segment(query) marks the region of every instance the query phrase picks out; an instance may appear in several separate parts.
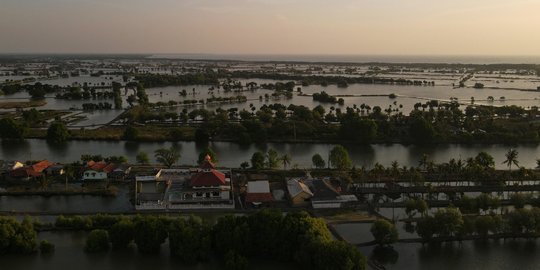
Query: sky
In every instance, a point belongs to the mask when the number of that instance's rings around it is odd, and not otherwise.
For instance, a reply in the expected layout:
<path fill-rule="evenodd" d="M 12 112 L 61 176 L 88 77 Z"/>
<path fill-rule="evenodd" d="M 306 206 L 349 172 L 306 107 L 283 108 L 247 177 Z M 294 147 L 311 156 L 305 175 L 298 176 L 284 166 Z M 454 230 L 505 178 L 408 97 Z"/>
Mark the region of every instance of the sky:
<path fill-rule="evenodd" d="M 540 55 L 540 0 L 534 0 L 181 0 L 0 0 L 0 53 L 198 53 L 221 54 L 294 54 L 419 55 Z"/>

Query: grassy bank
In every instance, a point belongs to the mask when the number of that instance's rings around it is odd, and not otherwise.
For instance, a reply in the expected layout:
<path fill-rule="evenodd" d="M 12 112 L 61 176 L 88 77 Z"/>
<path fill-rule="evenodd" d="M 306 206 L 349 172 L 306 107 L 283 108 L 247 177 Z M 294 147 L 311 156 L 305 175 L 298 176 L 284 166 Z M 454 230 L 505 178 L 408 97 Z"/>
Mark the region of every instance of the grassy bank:
<path fill-rule="evenodd" d="M 44 99 L 42 100 L 34 100 L 22 102 L 0 102 L 0 109 L 19 109 L 26 108 L 45 106 L 47 103 Z"/>

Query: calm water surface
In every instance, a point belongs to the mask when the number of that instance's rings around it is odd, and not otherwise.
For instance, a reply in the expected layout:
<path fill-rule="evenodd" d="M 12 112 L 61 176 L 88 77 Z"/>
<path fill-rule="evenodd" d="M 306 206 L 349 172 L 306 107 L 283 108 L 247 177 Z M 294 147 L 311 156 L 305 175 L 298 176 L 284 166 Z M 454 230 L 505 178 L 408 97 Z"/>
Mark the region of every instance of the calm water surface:
<path fill-rule="evenodd" d="M 388 167 L 395 160 L 402 166 L 418 166 L 419 161 L 423 154 L 427 154 L 430 160 L 437 163 L 447 162 L 451 159 L 465 159 L 476 155 L 482 150 L 494 156 L 496 168 L 507 168 L 502 163 L 505 158 L 505 154 L 511 147 L 519 152 L 518 160 L 520 165 L 530 169 L 536 167 L 536 159 L 540 157 L 540 145 L 536 144 L 514 145 L 471 145 L 447 144 L 423 146 L 395 144 L 375 144 L 373 145 L 345 145 L 349 152 L 354 164 L 360 166 L 372 167 L 377 162 Z M 33 139 L 22 141 L 1 141 L 0 146 L 0 160 L 31 160 L 46 159 L 57 162 L 72 162 L 80 159 L 81 154 L 99 154 L 103 156 L 122 155 L 127 157 L 130 162 L 135 162 L 137 153 L 142 151 L 151 155 L 157 149 L 174 145 L 180 148 L 182 156 L 179 163 L 187 165 L 195 165 L 199 154 L 207 146 L 189 142 L 136 142 L 114 141 L 70 141 L 60 146 L 48 144 L 45 140 Z M 271 148 L 282 154 L 289 154 L 292 158 L 292 166 L 296 165 L 301 168 L 308 168 L 312 166 L 311 157 L 318 152 L 326 159 L 329 152 L 335 145 L 331 144 L 285 143 L 271 143 L 259 145 L 242 146 L 238 144 L 229 142 L 213 142 L 208 145 L 218 154 L 220 166 L 237 167 L 244 161 L 249 161 L 253 153 L 257 151 L 266 151 Z"/>

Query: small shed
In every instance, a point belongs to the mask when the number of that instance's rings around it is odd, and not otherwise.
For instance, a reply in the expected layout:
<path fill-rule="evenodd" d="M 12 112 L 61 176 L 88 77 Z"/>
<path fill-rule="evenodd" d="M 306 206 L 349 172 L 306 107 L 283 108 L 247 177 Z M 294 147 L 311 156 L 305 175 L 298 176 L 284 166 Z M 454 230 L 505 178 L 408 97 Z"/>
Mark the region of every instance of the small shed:
<path fill-rule="evenodd" d="M 268 202 L 273 201 L 273 197 L 270 191 L 270 186 L 268 181 L 264 180 L 262 181 L 251 181 L 247 183 L 247 193 L 245 201 L 248 203 L 257 203 Z"/>

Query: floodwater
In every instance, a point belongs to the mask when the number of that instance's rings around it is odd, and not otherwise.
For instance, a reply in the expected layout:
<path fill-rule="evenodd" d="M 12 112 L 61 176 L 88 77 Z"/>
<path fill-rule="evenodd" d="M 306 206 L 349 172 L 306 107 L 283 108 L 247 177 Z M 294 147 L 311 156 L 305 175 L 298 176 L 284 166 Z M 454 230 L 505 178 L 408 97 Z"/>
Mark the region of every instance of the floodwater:
<path fill-rule="evenodd" d="M 370 145 L 345 145 L 349 152 L 354 165 L 370 168 L 377 162 L 385 166 L 390 166 L 393 161 L 397 161 L 400 166 L 417 166 L 423 154 L 428 154 L 428 159 L 436 163 L 447 162 L 451 159 L 465 159 L 475 156 L 481 151 L 485 151 L 494 157 L 496 168 L 502 169 L 507 168 L 502 163 L 505 159 L 505 154 L 510 148 L 518 150 L 518 160 L 520 165 L 530 169 L 536 167 L 536 159 L 540 157 L 540 144 L 504 145 L 499 144 L 491 145 L 473 145 L 451 144 L 429 145 L 424 146 L 396 144 L 374 144 Z M 51 161 L 69 163 L 80 159 L 82 154 L 99 154 L 103 156 L 123 155 L 131 162 L 136 162 L 135 156 L 140 152 L 146 152 L 151 156 L 154 151 L 160 148 L 167 148 L 173 146 L 179 147 L 182 155 L 178 164 L 185 165 L 195 165 L 199 154 L 205 149 L 207 145 L 199 145 L 194 142 L 137 142 L 115 141 L 69 141 L 61 145 L 48 144 L 46 140 L 34 139 L 28 139 L 23 141 L 13 141 L 5 140 L 0 143 L 0 160 L 32 160 L 47 159 Z M 216 152 L 219 160 L 218 166 L 231 167 L 238 167 L 243 161 L 249 161 L 254 152 L 274 149 L 281 154 L 289 154 L 292 159 L 291 166 L 296 166 L 300 168 L 309 168 L 313 165 L 311 159 L 313 155 L 319 153 L 325 160 L 335 144 L 283 143 L 270 143 L 262 145 L 254 145 L 244 146 L 231 142 L 211 142 L 208 146 Z"/>
<path fill-rule="evenodd" d="M 515 81 L 509 78 L 490 77 L 483 75 L 468 82 L 469 85 L 478 82 L 483 82 L 488 87 L 498 87 L 502 89 L 452 88 L 452 83 L 457 82 L 458 77 L 454 75 L 445 76 L 427 73 L 416 76 L 412 74 L 393 74 L 392 77 L 398 78 L 423 79 L 436 82 L 436 86 L 410 86 L 375 84 L 353 84 L 346 88 L 340 88 L 335 85 L 324 87 L 319 85 L 299 86 L 303 94 L 311 94 L 325 91 L 331 95 L 349 95 L 344 97 L 345 105 L 340 105 L 313 101 L 312 96 L 299 96 L 295 89 L 295 95 L 290 99 L 283 97 L 279 99 L 258 99 L 266 94 L 271 95 L 274 91 L 262 89 L 237 93 L 233 92 L 226 93 L 221 89 L 209 90 L 210 86 L 205 85 L 172 86 L 152 88 L 147 89 L 150 102 L 167 102 L 172 100 L 180 103 L 185 100 L 205 100 L 210 97 L 229 97 L 239 95 L 243 95 L 248 98 L 248 102 L 242 103 L 231 103 L 196 105 L 197 109 L 203 107 L 210 110 L 235 108 L 249 110 L 251 104 L 257 109 L 266 104 L 280 103 L 286 106 L 291 104 L 302 105 L 312 108 L 321 105 L 328 111 L 332 107 L 343 109 L 354 105 L 359 106 L 365 104 L 371 107 L 379 106 L 383 109 L 391 108 L 398 109 L 406 115 L 413 109 L 414 104 L 431 100 L 448 101 L 453 97 L 457 99 L 464 104 L 471 104 L 471 97 L 475 99 L 474 104 L 499 106 L 508 105 L 516 105 L 525 107 L 540 106 L 540 92 L 511 90 L 513 88 L 536 90 L 536 86 L 540 84 L 538 78 L 527 76 L 518 77 Z M 49 84 L 70 85 L 76 82 L 80 84 L 87 83 L 91 85 L 110 85 L 112 81 L 118 81 L 122 78 L 107 76 L 99 77 L 81 76 L 42 81 Z M 69 110 L 73 108 L 81 109 L 83 103 L 113 102 L 113 100 L 71 100 L 55 99 L 53 94 L 47 98 L 47 103 L 39 109 Z M 75 124 L 79 126 L 99 125 L 107 123 L 120 114 L 121 110 L 94 111 L 88 120 Z M 11 95 L 0 96 L 0 100 L 11 101 L 26 101 L 29 97 L 28 93 L 22 92 Z M 279 82 L 275 80 L 255 79 L 239 79 L 244 85 L 252 81 L 259 84 Z M 178 106 L 170 109 L 179 112 L 185 108 L 192 109 L 196 106 Z M 386 96 L 360 96 L 364 95 L 387 95 L 392 93 L 397 94 L 397 98 L 391 99 Z M 126 99 L 127 95 L 123 91 L 124 107 L 128 106 Z M 187 96 L 183 97 L 178 93 L 186 89 Z M 494 101 L 488 101 L 489 96 L 494 97 Z M 132 93 L 131 89 L 128 94 Z"/>
<path fill-rule="evenodd" d="M 55 244 L 55 253 L 47 255 L 34 254 L 32 255 L 0 255 L 0 260 L 2 263 L 2 269 L 21 269 L 30 270 L 34 269 L 45 270 L 70 269 L 75 268 L 79 270 L 110 269 L 139 269 L 143 270 L 152 269 L 182 269 L 193 270 L 224 269 L 223 264 L 217 260 L 212 260 L 208 262 L 191 265 L 187 265 L 170 256 L 167 242 L 163 244 L 159 254 L 151 255 L 141 254 L 137 253 L 136 248 L 125 250 L 112 250 L 106 253 L 90 254 L 84 252 L 84 246 L 87 232 L 43 232 L 39 234 L 39 239 L 45 239 Z M 276 269 L 295 269 L 292 264 L 257 260 L 250 260 L 249 269 L 261 269 L 265 270 Z"/>

